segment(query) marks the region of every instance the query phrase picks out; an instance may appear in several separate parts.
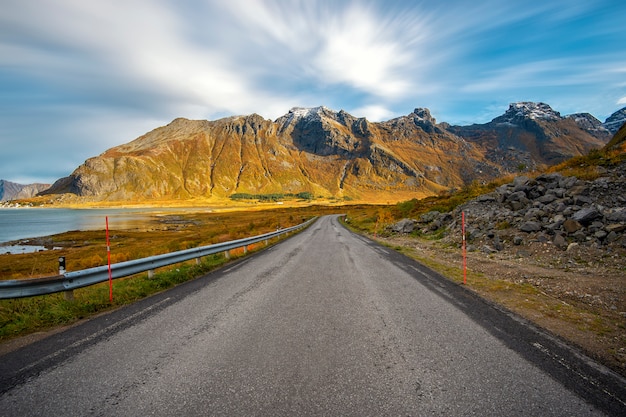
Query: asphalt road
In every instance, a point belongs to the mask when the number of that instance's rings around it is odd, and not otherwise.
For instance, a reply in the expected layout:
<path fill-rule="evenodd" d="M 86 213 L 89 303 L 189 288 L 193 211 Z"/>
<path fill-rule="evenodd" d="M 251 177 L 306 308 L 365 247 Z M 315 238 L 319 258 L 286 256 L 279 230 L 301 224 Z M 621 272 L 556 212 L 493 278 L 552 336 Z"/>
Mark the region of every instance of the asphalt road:
<path fill-rule="evenodd" d="M 563 416 L 626 415 L 624 380 L 524 321 L 477 298 L 464 287 L 449 282 L 411 260 L 344 229 L 335 217 L 324 217 L 303 232 L 267 250 L 157 296 L 97 318 L 0 358 L 0 416 L 148 416 L 238 415 L 429 416 Z"/>

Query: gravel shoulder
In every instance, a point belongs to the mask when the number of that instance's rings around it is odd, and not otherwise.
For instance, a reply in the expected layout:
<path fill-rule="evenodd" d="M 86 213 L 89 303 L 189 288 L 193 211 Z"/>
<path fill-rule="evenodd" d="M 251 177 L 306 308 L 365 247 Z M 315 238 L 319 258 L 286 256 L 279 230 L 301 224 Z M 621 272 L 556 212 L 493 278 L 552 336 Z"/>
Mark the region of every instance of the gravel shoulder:
<path fill-rule="evenodd" d="M 501 305 L 582 349 L 585 353 L 621 374 L 626 376 L 626 253 L 608 253 L 603 249 L 581 246 L 575 247 L 568 251 L 561 250 L 549 242 L 532 242 L 520 247 L 506 245 L 502 251 L 491 253 L 480 251 L 467 252 L 467 267 L 468 287 L 488 299 Z M 378 239 L 382 242 L 424 262 L 445 275 L 457 280 L 462 276 L 462 250 L 444 240 L 436 241 L 398 235 Z"/>

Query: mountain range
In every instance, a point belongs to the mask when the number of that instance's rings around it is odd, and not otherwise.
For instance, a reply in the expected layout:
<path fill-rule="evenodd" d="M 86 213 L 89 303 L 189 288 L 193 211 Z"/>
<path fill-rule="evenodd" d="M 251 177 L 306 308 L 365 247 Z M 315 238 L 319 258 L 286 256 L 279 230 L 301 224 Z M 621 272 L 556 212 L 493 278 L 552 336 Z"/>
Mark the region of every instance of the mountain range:
<path fill-rule="evenodd" d="M 588 113 L 562 116 L 545 103 L 520 102 L 511 104 L 507 112 L 488 123 L 468 126 L 452 126 L 446 123 L 437 123 L 427 108 L 417 108 L 408 115 L 377 123 L 324 107 L 294 108 L 273 122 L 256 114 L 229 117 L 213 121 L 177 119 L 130 142 L 110 149 L 80 165 L 71 175 L 55 182 L 43 195 L 71 193 L 90 201 L 140 201 L 182 199 L 225 199 L 235 194 L 308 193 L 319 196 L 367 201 L 391 201 L 424 196 L 459 187 L 476 180 L 486 181 L 503 175 L 541 168 L 604 146 L 626 119 L 626 108 L 615 113 L 604 124 Z"/>
<path fill-rule="evenodd" d="M 0 180 L 0 202 L 21 199 L 26 199 L 31 198 L 50 187 L 50 184 L 43 184 L 37 183 L 24 185 L 4 180 Z"/>

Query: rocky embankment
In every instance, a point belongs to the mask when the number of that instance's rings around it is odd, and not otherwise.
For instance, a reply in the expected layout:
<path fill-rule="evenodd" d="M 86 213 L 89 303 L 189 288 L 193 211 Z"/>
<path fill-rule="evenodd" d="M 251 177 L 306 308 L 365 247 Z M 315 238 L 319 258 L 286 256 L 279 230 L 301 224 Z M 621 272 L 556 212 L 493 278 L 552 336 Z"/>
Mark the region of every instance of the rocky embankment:
<path fill-rule="evenodd" d="M 489 253 L 501 252 L 507 246 L 524 246 L 531 242 L 548 243 L 563 251 L 572 250 L 579 246 L 615 251 L 626 250 L 626 164 L 609 169 L 602 169 L 600 177 L 592 181 L 586 181 L 573 176 L 564 176 L 558 173 L 540 175 L 535 178 L 520 176 L 510 183 L 501 186 L 491 193 L 483 195 L 459 207 L 450 213 L 429 212 L 416 219 L 405 219 L 390 227 L 393 232 L 409 233 L 417 228 L 428 234 L 445 227 L 449 232 L 460 235 L 461 221 L 461 211 L 465 212 L 467 221 L 466 234 L 468 241 L 468 250 L 479 250 Z"/>

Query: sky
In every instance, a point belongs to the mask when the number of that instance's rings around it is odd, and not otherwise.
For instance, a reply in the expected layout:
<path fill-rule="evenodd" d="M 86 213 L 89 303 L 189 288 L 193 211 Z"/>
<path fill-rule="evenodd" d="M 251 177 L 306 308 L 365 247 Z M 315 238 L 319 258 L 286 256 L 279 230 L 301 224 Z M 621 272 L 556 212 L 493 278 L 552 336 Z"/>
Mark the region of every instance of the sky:
<path fill-rule="evenodd" d="M 179 118 L 216 120 L 223 117 L 256 113 L 273 121 L 293 108 L 323 106 L 377 122 L 409 114 L 417 107 L 428 107 L 437 121 L 460 125 L 487 122 L 505 112 L 512 101 L 543 101 L 563 115 L 587 111 L 602 121 L 626 104 L 626 3 L 622 0 L 560 0 L 532 1 L 472 0 L 372 1 L 259 0 L 0 0 L 0 179 L 26 184 L 36 182 L 50 183 L 69 174 L 87 159 Z"/>

